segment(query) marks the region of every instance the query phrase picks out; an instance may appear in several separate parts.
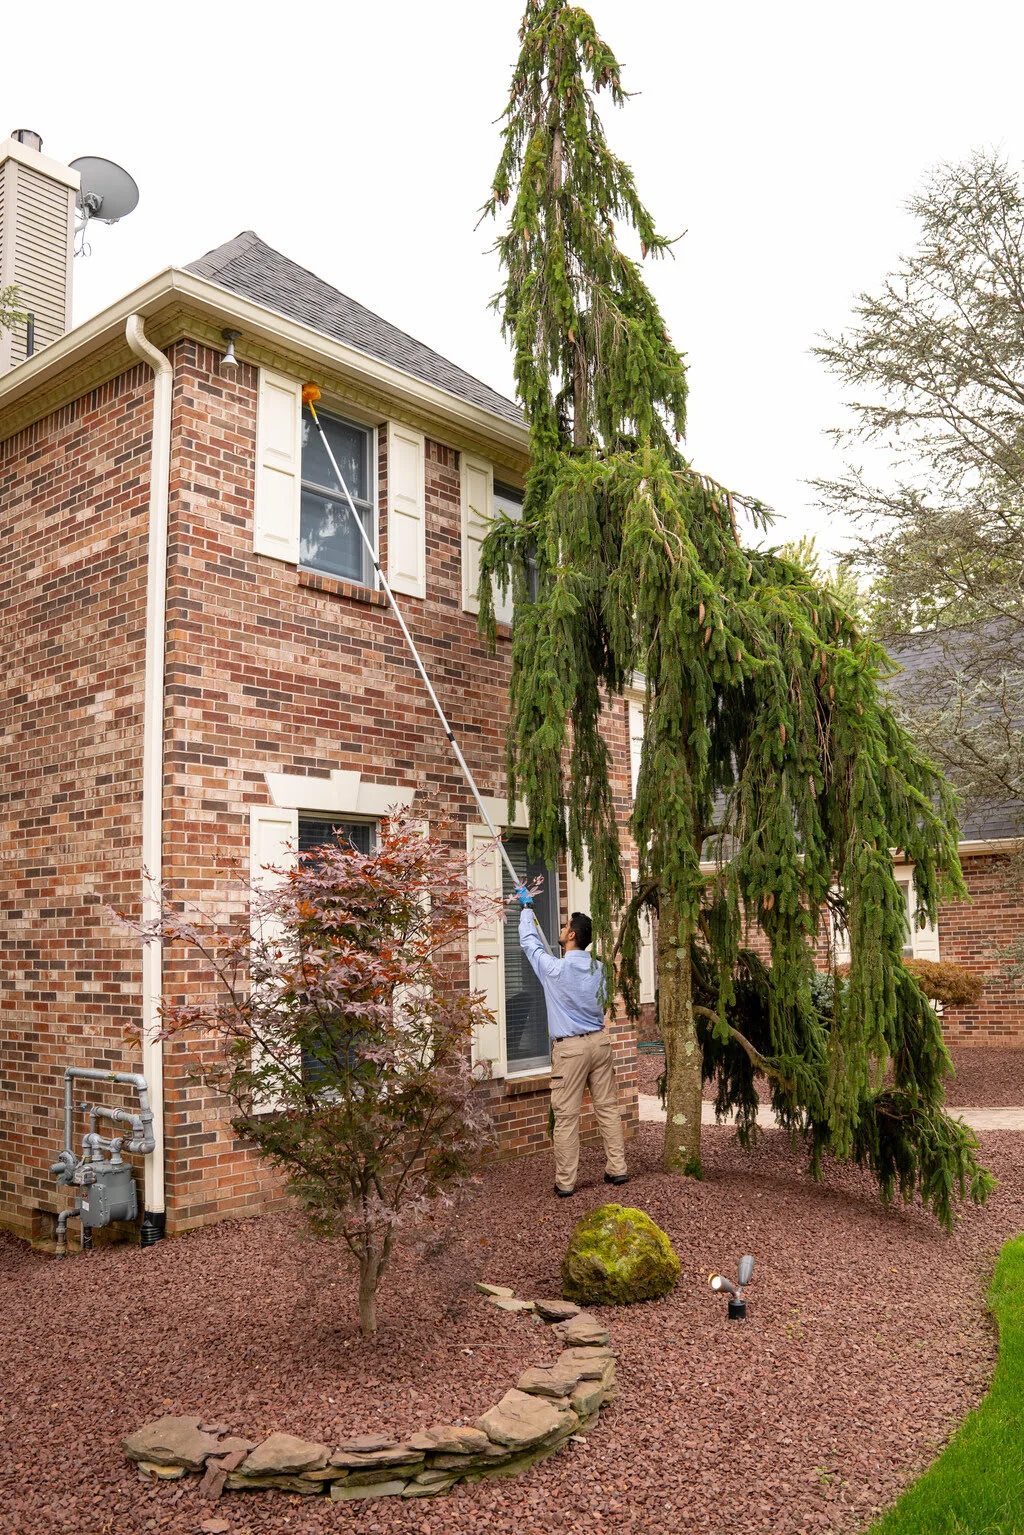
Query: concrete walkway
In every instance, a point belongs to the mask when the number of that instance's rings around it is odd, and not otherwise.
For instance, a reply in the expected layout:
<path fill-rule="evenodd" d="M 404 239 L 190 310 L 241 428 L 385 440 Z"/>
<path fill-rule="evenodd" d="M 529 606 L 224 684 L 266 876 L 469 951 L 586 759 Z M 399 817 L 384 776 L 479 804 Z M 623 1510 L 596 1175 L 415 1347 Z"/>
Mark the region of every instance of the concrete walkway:
<path fill-rule="evenodd" d="M 966 1124 L 977 1131 L 1024 1131 L 1024 1107 L 988 1108 L 950 1108 L 950 1116 L 962 1118 Z M 639 1094 L 639 1119 L 643 1122 L 665 1123 L 666 1114 L 657 1095 Z M 759 1108 L 758 1123 L 763 1128 L 775 1127 L 776 1120 L 769 1105 L 762 1103 Z M 702 1105 L 702 1125 L 712 1125 L 716 1123 L 713 1104 L 706 1101 Z"/>

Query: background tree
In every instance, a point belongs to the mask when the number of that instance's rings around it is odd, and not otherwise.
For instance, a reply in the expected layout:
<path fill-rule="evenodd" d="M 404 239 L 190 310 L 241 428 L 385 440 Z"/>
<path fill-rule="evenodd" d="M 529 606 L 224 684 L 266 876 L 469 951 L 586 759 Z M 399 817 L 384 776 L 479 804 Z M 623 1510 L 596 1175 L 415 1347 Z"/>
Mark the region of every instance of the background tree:
<path fill-rule="evenodd" d="M 281 1169 L 318 1232 L 342 1237 L 359 1267 L 359 1319 L 364 1335 L 376 1330 L 376 1299 L 400 1226 L 432 1217 L 467 1176 L 490 1128 L 485 1106 L 470 1074 L 471 1029 L 488 1018 L 479 999 L 459 992 L 440 959 L 445 948 L 465 937 L 468 921 L 493 914 L 503 904 L 471 889 L 449 843 L 422 833 L 406 812 L 383 823 L 377 846 L 367 857 L 348 846 L 328 845 L 301 856 L 272 889 L 249 891 L 253 917 L 227 924 L 168 911 L 142 933 L 185 946 L 202 958 L 218 984 L 213 998 L 164 1011 L 166 1036 L 197 1036 L 194 1069 L 199 1079 L 232 1102 L 234 1128 L 262 1158 Z"/>
<path fill-rule="evenodd" d="M 853 425 L 834 434 L 839 442 L 879 447 L 891 472 L 881 485 L 855 467 L 837 480 L 818 482 L 826 507 L 867 524 L 854 558 L 872 580 L 872 626 L 883 641 L 923 649 L 927 664 L 914 666 L 914 690 L 897 695 L 897 706 L 916 737 L 953 778 L 972 811 L 1024 812 L 1024 205 L 1022 178 L 995 154 L 977 154 L 964 164 L 941 167 L 908 206 L 919 222 L 918 245 L 875 295 L 860 294 L 849 332 L 827 340 L 817 353 L 846 386 Z"/>
<path fill-rule="evenodd" d="M 879 692 L 885 655 L 861 636 L 837 597 L 780 554 L 740 547 L 736 497 L 694 472 L 676 448 L 685 424 L 686 373 L 636 261 L 616 243 L 616 222 L 634 229 L 641 259 L 668 249 L 639 198 L 629 168 L 610 151 L 594 103 L 598 90 L 624 101 L 617 62 L 585 11 L 559 0 L 532 0 L 524 19 L 489 212 L 512 206 L 497 245 L 506 276 L 497 304 L 514 348 L 518 391 L 531 429 L 531 458 L 521 524 L 500 518 L 484 542 L 480 622 L 493 634 L 491 579 L 512 587 L 516 606 L 508 758 L 508 798 L 527 800 L 533 849 L 553 862 L 564 846 L 578 871 L 588 849 L 598 947 L 613 952 L 613 920 L 624 901 L 619 840 L 602 727 L 605 705 L 640 671 L 647 682 L 646 726 L 632 828 L 642 867 L 620 934 L 622 993 L 636 1012 L 640 907 L 657 907 L 660 1016 L 666 1051 L 666 1169 L 700 1174 L 701 1080 L 716 1076 L 720 1107 L 735 1106 L 748 1139 L 756 1117 L 755 1073 L 768 1074 L 779 1118 L 807 1135 L 815 1160 L 825 1148 L 873 1167 L 884 1192 L 920 1193 L 945 1220 L 956 1192 L 983 1198 L 989 1182 L 974 1160 L 974 1137 L 940 1112 L 947 1057 L 934 1013 L 900 961 L 907 909 L 893 875 L 890 847 L 903 847 L 914 863 L 919 911 L 933 917 L 943 888 L 960 889 L 954 812 L 946 785 L 893 719 Z M 832 915 L 848 927 L 853 962 L 827 1013 L 813 1005 L 815 938 Z M 767 967 L 746 944 L 748 924 L 759 927 L 772 961 Z M 701 861 L 718 853 L 717 873 L 705 875 Z M 894 1083 L 883 1087 L 880 1072 L 891 1059 Z"/>
<path fill-rule="evenodd" d="M 18 291 L 15 286 L 0 287 L 0 331 L 12 329 L 14 325 L 25 321 L 27 316 L 17 309 Z"/>

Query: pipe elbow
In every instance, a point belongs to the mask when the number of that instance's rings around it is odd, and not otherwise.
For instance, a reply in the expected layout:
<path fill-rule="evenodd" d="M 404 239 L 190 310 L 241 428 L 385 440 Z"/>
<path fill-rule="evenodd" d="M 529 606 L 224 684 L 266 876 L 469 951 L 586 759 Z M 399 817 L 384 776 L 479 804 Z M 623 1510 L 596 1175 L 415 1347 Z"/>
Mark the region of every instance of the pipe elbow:
<path fill-rule="evenodd" d="M 156 374 L 169 378 L 172 374 L 172 366 L 166 355 L 152 344 L 145 335 L 143 318 L 136 312 L 127 317 L 125 334 L 129 346 L 134 353 L 151 366 Z"/>

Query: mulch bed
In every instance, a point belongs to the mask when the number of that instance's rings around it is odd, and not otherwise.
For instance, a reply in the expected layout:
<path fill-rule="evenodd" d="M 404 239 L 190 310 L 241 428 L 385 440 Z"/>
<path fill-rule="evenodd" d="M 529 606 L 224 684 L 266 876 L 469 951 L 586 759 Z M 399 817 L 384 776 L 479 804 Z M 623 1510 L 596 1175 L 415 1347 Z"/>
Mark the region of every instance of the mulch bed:
<path fill-rule="evenodd" d="M 195 1482 L 143 1486 L 121 1456 L 120 1435 L 163 1413 L 203 1413 L 255 1438 L 275 1428 L 328 1439 L 387 1426 L 400 1434 L 451 1416 L 470 1418 L 497 1398 L 551 1343 L 530 1319 L 497 1312 L 471 1289 L 478 1277 L 511 1284 L 521 1295 L 557 1294 L 559 1259 L 575 1220 L 607 1195 L 597 1152 L 585 1151 L 580 1191 L 573 1201 L 555 1201 L 549 1157 L 492 1167 L 433 1254 L 404 1256 L 381 1303 L 382 1331 L 367 1345 L 353 1326 L 353 1286 L 336 1245 L 310 1242 L 290 1215 L 222 1225 L 144 1251 L 112 1247 L 59 1264 L 8 1238 L 0 1240 L 0 1527 L 34 1535 L 193 1535 L 209 1519 L 223 1519 L 232 1535 L 307 1535 L 353 1525 L 361 1531 L 517 1535 L 554 1531 L 775 1535 L 861 1530 L 930 1459 L 987 1386 L 996 1348 L 983 1297 L 998 1245 L 1024 1226 L 1024 1135 L 987 1135 L 984 1154 L 1002 1183 L 986 1211 L 968 1213 L 950 1238 L 918 1210 L 883 1210 L 865 1176 L 829 1164 L 822 1184 L 811 1183 L 783 1135 L 771 1131 L 749 1157 L 726 1128 L 706 1131 L 706 1182 L 668 1180 L 659 1170 L 660 1128 L 647 1124 L 628 1150 L 633 1181 L 621 1195 L 663 1224 L 681 1257 L 684 1276 L 664 1302 L 601 1312 L 620 1351 L 621 1400 L 605 1410 L 586 1447 L 571 1447 L 518 1479 L 484 1483 L 438 1499 L 334 1505 L 276 1493 L 230 1494 L 213 1506 L 198 1500 Z M 758 1259 L 747 1324 L 729 1324 L 706 1275 L 749 1251 Z"/>
<path fill-rule="evenodd" d="M 957 1076 L 947 1082 L 947 1103 L 952 1107 L 1024 1107 L 1024 1049 L 999 1049 L 960 1046 L 950 1050 Z M 653 1095 L 657 1090 L 657 1080 L 664 1068 L 664 1056 L 660 1053 L 642 1053 L 639 1058 L 639 1088 L 641 1093 Z M 714 1092 L 709 1085 L 705 1090 L 705 1098 L 713 1100 Z M 769 1095 L 767 1088 L 762 1084 L 761 1096 L 766 1099 Z"/>

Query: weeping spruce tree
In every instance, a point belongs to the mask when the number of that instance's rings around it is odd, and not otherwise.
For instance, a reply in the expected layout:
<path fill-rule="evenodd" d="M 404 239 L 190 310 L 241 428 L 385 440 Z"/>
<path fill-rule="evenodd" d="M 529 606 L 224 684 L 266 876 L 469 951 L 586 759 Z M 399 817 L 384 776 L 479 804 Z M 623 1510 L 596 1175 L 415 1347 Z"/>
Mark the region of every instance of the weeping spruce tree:
<path fill-rule="evenodd" d="M 617 245 L 616 225 L 633 227 L 642 259 L 667 251 L 626 165 L 610 151 L 594 103 L 599 91 L 623 103 L 618 64 L 586 12 L 561 0 L 530 0 L 503 130 L 504 148 L 485 211 L 508 219 L 497 243 L 506 279 L 496 302 L 514 349 L 518 392 L 530 425 L 531 458 L 521 523 L 499 518 L 486 539 L 482 560 L 481 623 L 493 640 L 492 578 L 516 599 L 507 792 L 528 802 L 533 850 L 553 862 L 564 848 L 579 873 L 588 851 L 597 946 L 619 958 L 619 983 L 629 1011 L 638 1010 L 639 919 L 644 905 L 656 912 L 660 1023 L 666 1048 L 666 1170 L 700 1176 L 702 1080 L 716 1079 L 718 1109 L 735 1108 L 745 1143 L 755 1134 L 758 1075 L 768 1079 L 779 1120 L 805 1137 L 816 1169 L 823 1150 L 872 1168 L 885 1198 L 918 1194 L 948 1225 L 956 1198 L 984 1199 L 992 1182 L 976 1160 L 976 1138 L 940 1110 L 949 1061 L 935 1014 L 901 962 L 907 909 L 893 873 L 893 847 L 913 861 L 919 919 L 934 918 L 941 896 L 962 893 L 954 802 L 942 777 L 893 719 L 878 689 L 889 668 L 882 650 L 861 637 L 837 598 L 776 552 L 741 546 L 736 510 L 763 520 L 763 510 L 695 472 L 678 449 L 685 428 L 686 372 L 636 262 Z M 638 672 L 646 681 L 646 728 L 631 831 L 642 860 L 639 885 L 626 896 L 603 718 Z M 852 958 L 846 978 L 815 976 L 816 937 L 833 921 L 847 930 Z"/>

